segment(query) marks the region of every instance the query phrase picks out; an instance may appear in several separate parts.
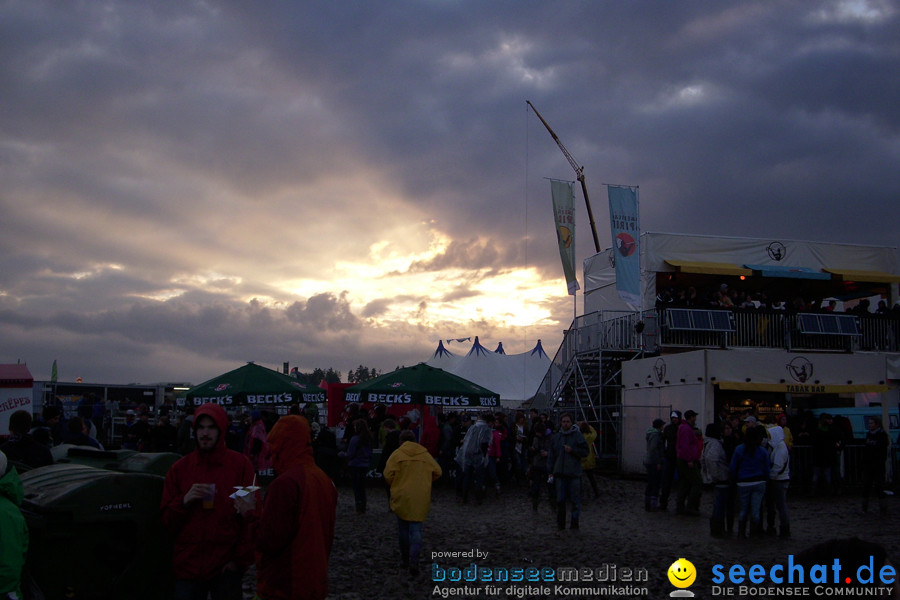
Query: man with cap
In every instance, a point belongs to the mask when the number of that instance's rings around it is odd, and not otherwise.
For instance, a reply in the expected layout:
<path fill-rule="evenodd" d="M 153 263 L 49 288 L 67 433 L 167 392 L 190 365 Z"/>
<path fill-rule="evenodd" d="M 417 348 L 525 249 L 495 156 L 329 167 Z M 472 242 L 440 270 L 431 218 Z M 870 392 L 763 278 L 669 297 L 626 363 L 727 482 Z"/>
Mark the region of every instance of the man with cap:
<path fill-rule="evenodd" d="M 134 410 L 128 409 L 125 413 L 125 421 L 123 425 L 122 436 L 122 449 L 138 450 L 142 437 L 142 427 L 139 421 L 136 421 L 136 414 Z"/>
<path fill-rule="evenodd" d="M 702 437 L 695 426 L 697 414 L 694 410 L 689 410 L 684 413 L 684 419 L 677 431 L 676 450 L 677 467 L 679 476 L 678 491 L 676 501 L 676 514 L 699 514 L 699 504 L 702 482 L 702 477 L 700 469 L 700 459 L 702 452 Z"/>
<path fill-rule="evenodd" d="M 240 600 L 242 596 L 242 574 L 253 561 L 253 547 L 247 542 L 248 534 L 245 519 L 237 512 L 234 501 L 229 497 L 237 486 L 251 486 L 254 481 L 254 468 L 247 457 L 226 447 L 225 442 L 228 420 L 225 410 L 217 404 L 207 403 L 197 408 L 193 419 L 195 449 L 173 464 L 165 478 L 161 506 L 162 524 L 174 534 L 173 564 L 176 583 L 173 597 L 177 600 L 206 599 L 209 593 L 214 600 Z"/>
<path fill-rule="evenodd" d="M 664 444 L 664 460 L 661 478 L 660 486 L 659 509 L 663 511 L 667 510 L 668 501 L 677 465 L 676 449 L 677 435 L 678 428 L 681 424 L 682 413 L 677 410 L 673 410 L 670 414 L 670 423 L 665 426 L 662 432 L 662 436 Z"/>
<path fill-rule="evenodd" d="M 742 422 L 742 428 L 741 430 L 743 435 L 746 435 L 747 430 L 758 426 L 758 421 L 756 417 L 748 413 L 744 418 Z"/>
<path fill-rule="evenodd" d="M 22 571 L 25 563 L 29 540 L 28 528 L 20 509 L 24 496 L 24 489 L 15 468 L 8 464 L 7 456 L 0 451 L 0 533 L 0 583 L 0 598 L 23 598 L 20 587 Z"/>

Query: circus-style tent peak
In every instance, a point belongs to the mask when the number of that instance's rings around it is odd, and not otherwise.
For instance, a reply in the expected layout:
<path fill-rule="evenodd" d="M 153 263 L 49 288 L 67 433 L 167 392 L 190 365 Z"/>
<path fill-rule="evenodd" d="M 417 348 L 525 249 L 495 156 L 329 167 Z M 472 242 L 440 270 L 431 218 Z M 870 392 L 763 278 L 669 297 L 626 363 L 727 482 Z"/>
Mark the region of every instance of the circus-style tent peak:
<path fill-rule="evenodd" d="M 471 356 L 473 355 L 478 356 L 482 356 L 487 355 L 491 352 L 481 345 L 478 335 L 476 336 L 472 347 L 469 351 L 467 356 Z"/>
<path fill-rule="evenodd" d="M 433 358 L 450 357 L 454 356 L 454 354 L 445 348 L 442 340 L 440 340 L 437 348 L 433 354 Z"/>
<path fill-rule="evenodd" d="M 496 351 L 487 350 L 482 344 L 479 338 L 475 337 L 471 347 L 465 355 L 454 355 L 445 348 L 443 344 L 439 344 L 438 349 L 426 363 L 430 365 L 441 368 L 499 393 L 503 405 L 509 408 L 517 407 L 535 394 L 551 363 L 539 340 L 533 348 L 521 353 L 507 354 L 500 342 Z M 444 340 L 449 346 L 451 341 L 461 340 Z"/>
<path fill-rule="evenodd" d="M 539 357 L 545 357 L 549 358 L 542 346 L 541 340 L 539 339 L 536 345 L 529 354 L 533 356 L 535 355 Z"/>

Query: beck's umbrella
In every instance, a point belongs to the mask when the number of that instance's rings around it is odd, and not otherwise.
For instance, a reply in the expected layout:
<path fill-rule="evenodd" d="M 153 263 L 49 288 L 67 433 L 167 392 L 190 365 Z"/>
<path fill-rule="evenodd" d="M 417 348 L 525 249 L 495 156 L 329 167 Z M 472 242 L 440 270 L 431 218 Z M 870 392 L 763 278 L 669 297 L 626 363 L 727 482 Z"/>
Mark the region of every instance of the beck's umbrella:
<path fill-rule="evenodd" d="M 197 406 L 209 402 L 217 403 L 225 407 L 232 406 L 250 406 L 262 409 L 267 407 L 297 403 L 321 403 L 326 401 L 325 391 L 317 386 L 302 383 L 289 376 L 251 362 L 237 369 L 226 373 L 193 387 L 184 394 L 185 402 Z"/>
<path fill-rule="evenodd" d="M 347 388 L 346 395 L 346 402 L 367 402 L 387 404 L 412 404 L 458 408 L 499 407 L 499 395 L 475 383 L 443 370 L 423 363 L 414 366 L 402 368 Z"/>

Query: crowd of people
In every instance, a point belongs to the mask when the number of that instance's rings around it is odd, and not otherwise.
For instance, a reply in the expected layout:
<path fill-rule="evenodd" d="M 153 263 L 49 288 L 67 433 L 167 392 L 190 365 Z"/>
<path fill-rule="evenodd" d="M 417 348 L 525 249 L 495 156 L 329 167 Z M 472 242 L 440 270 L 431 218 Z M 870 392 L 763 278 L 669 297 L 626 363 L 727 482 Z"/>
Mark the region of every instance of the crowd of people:
<path fill-rule="evenodd" d="M 382 473 L 400 438 L 409 431 L 440 465 L 442 476 L 436 484 L 454 487 L 458 502 L 482 504 L 488 496 L 496 496 L 517 489 L 530 495 L 535 512 L 544 496 L 556 513 L 559 529 L 565 528 L 570 510 L 570 528 L 579 528 L 582 476 L 586 476 L 593 498 L 600 496 L 595 472 L 597 456 L 596 443 L 598 433 L 594 426 L 586 422 L 575 423 L 572 414 L 559 414 L 557 427 L 548 414 L 532 409 L 527 415 L 523 410 L 511 414 L 505 411 L 464 414 L 455 412 L 425 416 L 421 427 L 414 427 L 407 416 L 395 419 L 385 415 L 382 407 L 376 407 L 371 416 L 359 417 L 356 405 L 350 405 L 347 420 L 350 425 L 340 444 L 347 468 L 354 482 L 364 478 L 362 471 Z M 366 512 L 365 485 L 354 484 L 357 512 Z M 372 449 L 380 449 L 381 459 L 374 469 L 369 465 Z"/>
<path fill-rule="evenodd" d="M 893 307 L 888 306 L 887 301 L 882 299 L 873 306 L 871 300 L 867 298 L 860 299 L 844 310 L 843 303 L 832 297 L 806 299 L 800 296 L 793 296 L 789 298 L 784 295 L 770 291 L 755 291 L 741 290 L 726 283 L 722 283 L 717 286 L 699 290 L 694 286 L 661 286 L 656 299 L 656 309 L 679 308 L 730 309 L 756 311 L 782 311 L 794 313 L 819 312 L 842 312 L 867 316 L 878 315 L 896 318 L 900 318 L 900 302 L 895 303 Z"/>
<path fill-rule="evenodd" d="M 645 510 L 650 511 L 667 511 L 674 490 L 675 496 L 674 511 L 675 515 L 700 515 L 700 497 L 705 484 L 713 492 L 713 509 L 709 519 L 710 535 L 719 538 L 735 535 L 740 538 L 776 535 L 785 538 L 790 537 L 790 514 L 787 502 L 787 491 L 791 478 L 791 454 L 794 444 L 812 447 L 812 483 L 816 493 L 831 495 L 836 492 L 840 476 L 839 459 L 848 439 L 847 424 L 838 424 L 832 415 L 823 412 L 816 421 L 810 414 L 798 413 L 790 427 L 786 413 L 778 414 L 772 423 L 762 423 L 751 413 L 729 414 L 723 412 L 701 432 L 696 423 L 698 414 L 692 410 L 672 410 L 669 423 L 656 418 L 646 432 L 646 450 L 643 462 L 646 469 Z M 869 416 L 862 460 L 862 510 L 867 513 L 873 491 L 879 500 L 879 510 L 885 511 L 885 466 L 892 443 L 879 417 Z"/>
<path fill-rule="evenodd" d="M 453 489 L 459 504 L 483 504 L 492 496 L 510 493 L 528 494 L 535 512 L 545 499 L 555 513 L 557 529 L 580 529 L 583 479 L 595 498 L 599 497 L 596 472 L 598 430 L 564 412 L 553 417 L 537 411 L 428 414 L 415 425 L 408 416 L 394 417 L 378 405 L 370 413 L 351 403 L 340 426 L 330 429 L 295 405 L 284 417 L 255 411 L 228 416 L 222 406 L 206 404 L 176 417 L 187 434 L 158 417 L 152 426 L 140 410 L 126 410 L 121 442 L 139 449 L 155 448 L 150 430 L 167 427 L 166 449 L 185 450 L 166 475 L 161 504 L 161 523 L 174 535 L 174 597 L 178 599 L 241 598 L 243 573 L 255 562 L 258 598 L 325 598 L 328 588 L 328 558 L 334 538 L 337 498 L 334 480 L 350 480 L 357 513 L 366 514 L 373 478 L 381 481 L 397 522 L 400 569 L 418 577 L 423 527 L 430 509 L 432 484 Z M 669 422 L 654 419 L 646 433 L 644 509 L 651 512 L 673 510 L 676 515 L 700 515 L 701 494 L 713 493 L 709 535 L 716 537 L 790 536 L 790 514 L 787 500 L 792 447 L 799 443 L 813 448 L 813 481 L 823 495 L 834 493 L 838 475 L 837 459 L 846 440 L 844 426 L 831 415 L 780 414 L 770 423 L 762 423 L 752 413 L 720 414 L 700 432 L 695 411 L 672 411 Z M 10 438 L 0 449 L 1 466 L 17 463 L 33 468 L 53 463 L 50 450 L 56 440 L 93 445 L 90 418 L 72 417 L 61 427 L 55 407 L 47 407 L 35 423 L 28 411 L 17 411 L 10 419 Z M 873 491 L 883 503 L 884 464 L 891 443 L 878 418 L 869 418 L 864 461 L 862 509 L 867 511 Z M 12 468 L 0 470 L 0 520 L 13 532 L 25 525 L 9 507 L 22 504 L 21 484 Z M 20 569 L 28 542 L 27 534 L 9 538 L 16 546 L 8 564 Z M 17 591 L 17 583 L 0 579 L 0 594 Z M 128 427 L 138 427 L 145 434 L 128 437 Z M 263 495 L 254 491 L 267 472 Z"/>

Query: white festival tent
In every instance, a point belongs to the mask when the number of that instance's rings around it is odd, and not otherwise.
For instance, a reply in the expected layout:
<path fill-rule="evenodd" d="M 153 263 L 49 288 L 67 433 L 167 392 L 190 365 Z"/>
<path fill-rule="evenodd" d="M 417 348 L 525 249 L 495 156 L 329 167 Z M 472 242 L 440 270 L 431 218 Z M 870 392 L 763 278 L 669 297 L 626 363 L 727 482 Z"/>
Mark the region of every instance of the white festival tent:
<path fill-rule="evenodd" d="M 487 350 L 476 336 L 473 344 L 463 353 L 455 354 L 444 347 L 442 339 L 432 357 L 425 363 L 431 366 L 437 367 L 485 387 L 500 394 L 501 405 L 506 408 L 517 408 L 536 393 L 551 363 L 539 340 L 533 349 L 520 354 L 505 354 L 501 342 L 495 351 Z"/>

